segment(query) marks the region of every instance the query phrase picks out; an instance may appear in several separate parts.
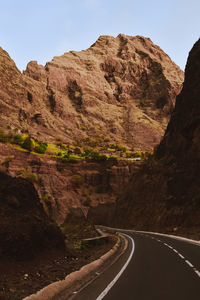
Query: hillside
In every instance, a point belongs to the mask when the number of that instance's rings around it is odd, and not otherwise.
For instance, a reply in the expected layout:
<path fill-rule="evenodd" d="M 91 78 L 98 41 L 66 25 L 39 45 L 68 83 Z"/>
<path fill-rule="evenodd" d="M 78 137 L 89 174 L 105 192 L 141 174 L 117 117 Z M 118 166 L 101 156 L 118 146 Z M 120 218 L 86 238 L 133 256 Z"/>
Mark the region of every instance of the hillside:
<path fill-rule="evenodd" d="M 198 40 L 190 52 L 185 71 L 185 79 L 182 90 L 176 101 L 176 106 L 163 139 L 154 155 L 142 165 L 140 169 L 131 179 L 124 194 L 119 197 L 116 218 L 118 226 L 133 227 L 139 229 L 176 232 L 195 237 L 200 239 L 200 183 L 199 172 L 200 156 L 199 148 L 200 118 L 199 120 L 200 110 L 199 98 L 200 92 L 200 40 Z"/>

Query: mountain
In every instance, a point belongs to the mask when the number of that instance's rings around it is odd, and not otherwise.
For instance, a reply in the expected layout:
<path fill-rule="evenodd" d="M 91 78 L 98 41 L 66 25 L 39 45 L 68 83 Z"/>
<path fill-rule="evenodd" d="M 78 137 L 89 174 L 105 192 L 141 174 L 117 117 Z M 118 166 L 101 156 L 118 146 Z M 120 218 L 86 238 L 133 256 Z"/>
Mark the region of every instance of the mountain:
<path fill-rule="evenodd" d="M 16 130 L 29 132 L 29 134 L 44 141 L 53 141 L 57 138 L 64 143 L 71 143 L 76 142 L 82 145 L 94 143 L 100 145 L 105 142 L 112 144 L 121 144 L 139 150 L 151 151 L 159 142 L 163 135 L 175 103 L 176 96 L 181 90 L 183 79 L 183 73 L 177 65 L 157 46 L 150 39 L 139 36 L 132 37 L 120 34 L 115 38 L 111 36 L 100 36 L 96 42 L 88 49 L 79 52 L 71 51 L 59 57 L 55 57 L 43 67 L 35 61 L 30 62 L 23 74 L 18 70 L 15 64 L 6 52 L 0 47 L 0 129 L 12 128 Z"/>
<path fill-rule="evenodd" d="M 200 104 L 199 100 L 200 94 L 200 40 L 198 40 L 190 51 L 185 71 L 185 79 L 181 93 L 177 97 L 175 108 L 165 134 L 160 144 L 152 157 L 142 165 L 140 169 L 130 180 L 125 192 L 118 200 L 117 214 L 116 218 L 119 225 L 140 229 L 177 232 L 200 238 L 200 179 L 199 175 L 200 157 L 200 144 L 199 140 L 200 128 Z"/>

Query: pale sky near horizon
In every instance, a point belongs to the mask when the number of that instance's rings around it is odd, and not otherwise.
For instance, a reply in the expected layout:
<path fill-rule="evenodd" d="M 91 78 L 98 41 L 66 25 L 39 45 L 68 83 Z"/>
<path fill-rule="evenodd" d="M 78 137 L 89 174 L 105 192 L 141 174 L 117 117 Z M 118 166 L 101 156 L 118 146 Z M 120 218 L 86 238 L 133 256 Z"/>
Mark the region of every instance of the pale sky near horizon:
<path fill-rule="evenodd" d="M 131 35 L 140 35 L 151 38 L 153 42 L 161 47 L 171 58 L 176 63 L 184 70 L 188 54 L 194 44 L 200 37 L 200 20 L 199 16 L 200 8 L 200 0 L 100 0 L 5 0 L 0 0 L 0 46 L 7 51 L 20 70 L 25 69 L 28 62 L 32 60 L 36 60 L 43 65 L 55 56 L 61 55 L 65 52 L 72 50 L 78 51 L 86 49 L 95 42 L 100 35 L 111 35 L 116 37 L 120 33 Z"/>

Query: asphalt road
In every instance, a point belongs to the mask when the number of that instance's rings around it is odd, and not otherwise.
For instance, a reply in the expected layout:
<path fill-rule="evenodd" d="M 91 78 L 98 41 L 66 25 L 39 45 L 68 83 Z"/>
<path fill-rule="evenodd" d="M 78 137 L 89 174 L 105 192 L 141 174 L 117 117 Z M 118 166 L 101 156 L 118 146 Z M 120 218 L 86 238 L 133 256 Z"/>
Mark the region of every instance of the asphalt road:
<path fill-rule="evenodd" d="M 97 277 L 94 281 L 81 291 L 76 293 L 73 299 L 78 300 L 93 300 L 97 299 L 112 300 L 185 300 L 200 300 L 200 246 L 184 241 L 176 240 L 172 238 L 155 235 L 147 233 L 131 232 L 122 231 L 134 239 L 134 244 L 129 238 L 129 244 L 126 253 L 122 256 L 111 266 L 105 271 Z M 113 282 L 117 275 L 119 278 Z M 110 282 L 112 286 L 111 289 L 109 286 Z"/>

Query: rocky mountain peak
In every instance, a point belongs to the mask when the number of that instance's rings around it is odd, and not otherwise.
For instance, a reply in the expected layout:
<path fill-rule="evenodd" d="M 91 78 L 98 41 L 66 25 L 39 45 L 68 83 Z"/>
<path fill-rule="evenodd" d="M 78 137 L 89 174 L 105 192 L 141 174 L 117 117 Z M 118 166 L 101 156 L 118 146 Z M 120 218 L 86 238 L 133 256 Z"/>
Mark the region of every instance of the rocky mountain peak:
<path fill-rule="evenodd" d="M 104 133 L 104 137 L 114 144 L 123 144 L 137 149 L 150 150 L 158 143 L 163 134 L 174 106 L 175 98 L 182 86 L 183 73 L 160 48 L 152 43 L 150 39 L 139 36 L 133 37 L 120 34 L 115 38 L 111 36 L 101 36 L 89 49 L 81 51 L 71 51 L 55 57 L 44 66 L 38 65 L 36 61 L 30 62 L 23 74 L 8 67 L 10 61 L 4 61 L 4 66 L 11 77 L 15 73 L 17 77 L 16 85 L 9 84 L 4 75 L 5 80 L 1 85 L 5 92 L 4 96 L 0 97 L 0 106 L 5 106 L 5 98 L 8 105 L 11 93 L 14 106 L 7 106 L 2 109 L 4 115 L 0 127 L 6 122 L 17 128 L 25 128 L 35 135 L 39 132 L 43 139 L 58 136 L 65 142 L 71 142 L 75 140 L 81 142 L 87 138 L 95 140 Z M 40 123 L 34 117 L 40 113 Z M 6 97 L 6 89 L 12 89 Z M 17 100 L 15 95 L 18 90 Z"/>

